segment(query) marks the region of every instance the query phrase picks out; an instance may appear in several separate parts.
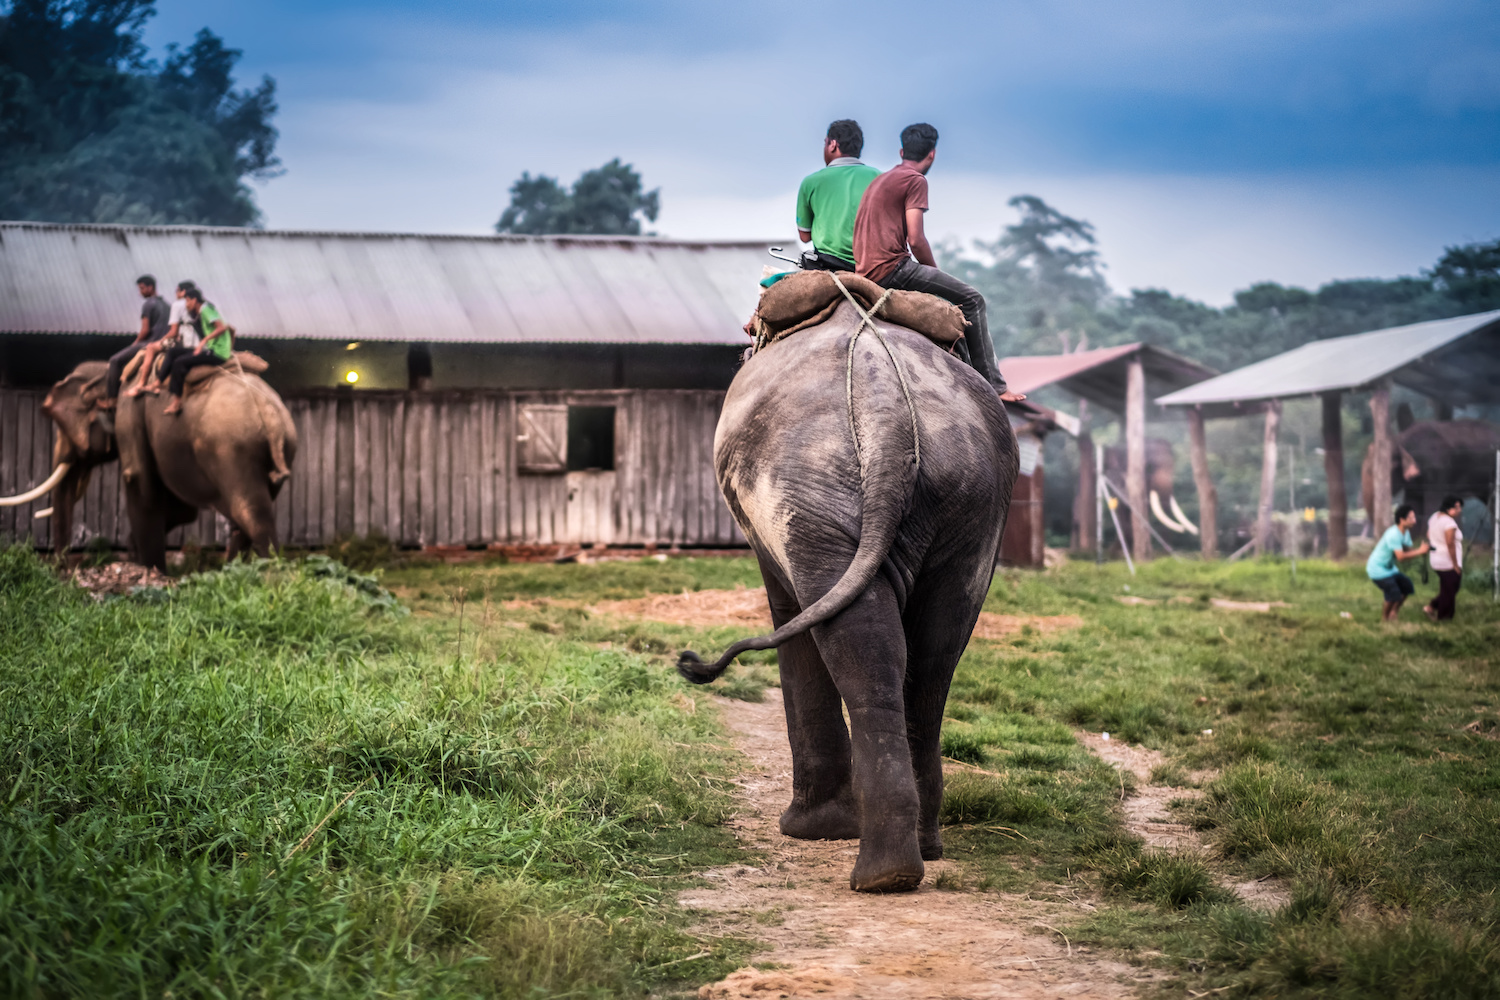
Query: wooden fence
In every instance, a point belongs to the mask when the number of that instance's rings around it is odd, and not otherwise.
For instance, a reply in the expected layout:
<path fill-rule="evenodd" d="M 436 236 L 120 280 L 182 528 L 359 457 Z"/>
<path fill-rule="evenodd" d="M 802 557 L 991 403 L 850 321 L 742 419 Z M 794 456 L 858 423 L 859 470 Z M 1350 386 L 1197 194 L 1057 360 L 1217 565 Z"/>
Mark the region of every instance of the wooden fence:
<path fill-rule="evenodd" d="M 722 391 L 658 390 L 527 392 L 469 390 L 449 392 L 325 392 L 285 397 L 300 439 L 291 477 L 277 500 L 278 535 L 283 545 L 320 547 L 341 536 L 383 535 L 404 546 L 518 544 L 637 544 L 719 546 L 746 544 L 718 491 L 712 468 L 713 435 L 723 397 Z M 615 407 L 614 469 L 529 474 L 517 468 L 523 410 L 567 405 Z M 54 427 L 39 410 L 44 391 L 0 390 L 0 495 L 19 494 L 49 473 Z M 98 537 L 123 547 L 130 536 L 117 462 L 96 470 L 80 505 L 75 547 Z M 50 520 L 33 520 L 33 513 L 52 501 L 48 496 L 31 505 L 0 509 L 0 539 L 33 538 L 38 547 L 51 547 Z M 212 511 L 203 511 L 197 522 L 169 534 L 169 544 L 223 545 L 228 524 Z"/>

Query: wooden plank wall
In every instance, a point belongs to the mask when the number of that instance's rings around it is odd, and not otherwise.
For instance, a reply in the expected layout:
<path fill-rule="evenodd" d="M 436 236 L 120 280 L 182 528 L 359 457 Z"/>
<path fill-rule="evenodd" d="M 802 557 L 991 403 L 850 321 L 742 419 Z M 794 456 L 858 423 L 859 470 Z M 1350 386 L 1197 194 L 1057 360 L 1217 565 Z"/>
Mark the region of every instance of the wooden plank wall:
<path fill-rule="evenodd" d="M 320 393 L 285 397 L 300 438 L 292 475 L 276 501 L 278 532 L 282 545 L 320 547 L 341 536 L 383 534 L 400 545 L 579 544 L 718 546 L 746 544 L 717 489 L 712 467 L 713 435 L 724 393 L 686 390 L 620 390 L 575 392 Z M 616 409 L 616 470 L 537 475 L 516 472 L 516 439 L 520 408 L 532 404 L 615 405 Z M 45 392 L 0 389 L 0 495 L 18 494 L 49 473 L 54 428 L 38 409 Z M 95 471 L 79 513 L 74 546 L 100 536 L 124 547 L 129 533 L 117 462 Z M 0 540 L 34 539 L 37 546 L 50 547 L 49 520 L 33 521 L 31 513 L 51 502 L 47 497 L 33 505 L 0 509 Z M 169 534 L 169 544 L 224 545 L 229 524 L 213 511 L 203 511 L 197 521 Z"/>

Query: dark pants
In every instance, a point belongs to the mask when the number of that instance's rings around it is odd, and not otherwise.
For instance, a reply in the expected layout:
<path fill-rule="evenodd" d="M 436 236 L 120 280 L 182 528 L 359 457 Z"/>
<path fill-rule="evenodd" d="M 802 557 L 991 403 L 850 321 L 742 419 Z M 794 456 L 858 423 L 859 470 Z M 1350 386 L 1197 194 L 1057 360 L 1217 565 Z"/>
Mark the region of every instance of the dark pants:
<path fill-rule="evenodd" d="M 1454 617 L 1456 606 L 1456 598 L 1461 585 L 1461 573 L 1456 570 L 1436 570 L 1439 582 L 1439 594 L 1430 602 L 1438 620 L 1449 620 Z"/>
<path fill-rule="evenodd" d="M 998 369 L 993 344 L 988 333 L 985 299 L 976 289 L 937 268 L 920 264 L 908 258 L 881 283 L 883 287 L 930 293 L 958 306 L 969 324 L 962 342 L 955 345 L 960 355 L 1000 393 L 1006 392 L 1007 386 Z"/>
<path fill-rule="evenodd" d="M 223 364 L 223 359 L 210 352 L 195 353 L 193 348 L 180 347 L 169 349 L 163 363 L 163 370 L 170 373 L 168 389 L 169 394 L 180 397 L 183 393 L 185 378 L 191 369 L 198 366 Z"/>
<path fill-rule="evenodd" d="M 106 398 L 117 398 L 119 393 L 124 369 L 137 354 L 146 348 L 148 342 L 137 342 L 132 344 L 111 356 L 108 363 L 105 391 Z"/>

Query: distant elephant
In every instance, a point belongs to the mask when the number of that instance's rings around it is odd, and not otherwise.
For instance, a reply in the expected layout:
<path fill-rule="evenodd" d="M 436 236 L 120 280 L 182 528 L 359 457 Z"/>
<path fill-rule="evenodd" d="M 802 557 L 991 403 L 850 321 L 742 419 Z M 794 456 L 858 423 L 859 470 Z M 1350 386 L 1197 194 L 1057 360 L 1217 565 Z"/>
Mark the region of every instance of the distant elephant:
<path fill-rule="evenodd" d="M 876 892 L 914 889 L 925 875 L 923 861 L 943 856 L 938 820 L 943 788 L 940 730 L 951 678 L 986 598 L 1018 469 L 1018 445 L 997 394 L 974 370 L 917 332 L 881 322 L 881 330 L 905 376 L 909 402 L 891 357 L 867 330 L 850 359 L 850 341 L 861 319 L 846 302 L 825 322 L 761 349 L 741 369 L 728 390 L 715 437 L 714 460 L 720 489 L 756 554 L 768 592 L 775 633 L 735 643 L 712 665 L 686 651 L 678 669 L 692 683 L 710 683 L 744 650 L 780 647 L 780 674 L 794 765 L 792 801 L 779 820 L 783 834 L 802 839 L 861 839 L 850 888 Z"/>
<path fill-rule="evenodd" d="M 166 532 L 196 519 L 200 507 L 213 507 L 232 524 L 228 553 L 231 557 L 249 549 L 266 556 L 276 542 L 273 503 L 296 455 L 297 439 L 290 415 L 276 392 L 253 374 L 197 370 L 207 376 L 189 388 L 180 417 L 163 415 L 164 399 L 150 395 L 120 398 L 111 429 L 108 415 L 99 409 L 106 363 L 86 361 L 51 389 L 41 408 L 57 425 L 53 472 L 43 484 L 23 495 L 0 500 L 0 504 L 25 503 L 51 489 L 54 551 L 63 553 L 71 543 L 74 505 L 82 496 L 93 468 L 120 458 L 130 526 L 133 559 L 164 570 Z"/>
<path fill-rule="evenodd" d="M 1160 438 L 1148 438 L 1146 442 L 1146 477 L 1148 508 L 1161 525 L 1176 533 L 1198 535 L 1198 528 L 1182 510 L 1174 494 L 1175 470 L 1175 455 L 1171 442 Z M 1129 502 L 1126 494 L 1127 450 L 1122 446 L 1113 446 L 1105 449 L 1104 472 L 1112 487 L 1119 490 L 1122 504 Z M 1122 506 L 1120 522 L 1124 545 L 1131 546 L 1133 537 L 1133 519 L 1124 515 Z M 1164 499 L 1168 507 L 1163 509 Z"/>
<path fill-rule="evenodd" d="M 1392 440 L 1390 467 L 1393 493 L 1405 490 L 1405 500 L 1417 510 L 1419 525 L 1425 526 L 1427 516 L 1434 512 L 1445 495 L 1488 499 L 1495 482 L 1497 452 L 1500 448 L 1500 426 L 1478 420 L 1416 421 L 1402 430 Z M 1392 514 L 1388 511 L 1380 518 L 1373 509 L 1375 455 L 1372 442 L 1362 464 L 1361 485 L 1369 526 L 1388 525 Z"/>

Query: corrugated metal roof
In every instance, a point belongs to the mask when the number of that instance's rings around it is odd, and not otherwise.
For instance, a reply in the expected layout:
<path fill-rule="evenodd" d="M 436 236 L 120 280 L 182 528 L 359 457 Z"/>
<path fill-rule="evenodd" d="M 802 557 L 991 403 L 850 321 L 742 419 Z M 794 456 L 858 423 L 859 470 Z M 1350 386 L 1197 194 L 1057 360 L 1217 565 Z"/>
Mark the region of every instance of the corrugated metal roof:
<path fill-rule="evenodd" d="M 1001 359 L 997 364 L 1009 387 L 1019 392 L 1030 393 L 1054 384 L 1097 405 L 1118 413 L 1123 412 L 1128 360 L 1139 354 L 1145 374 L 1148 396 L 1200 382 L 1215 375 L 1216 370 L 1152 345 L 1133 343 L 1060 355 L 1014 356 Z"/>
<path fill-rule="evenodd" d="M 138 330 L 139 299 L 132 281 L 142 272 L 156 275 L 165 296 L 180 280 L 194 279 L 244 337 L 519 343 L 617 343 L 746 344 L 741 327 L 755 307 L 768 243 L 691 241 L 622 237 L 453 236 L 370 233 L 288 232 L 225 228 L 70 225 L 0 222 L 0 333 L 133 333 Z"/>
<path fill-rule="evenodd" d="M 1500 401 L 1500 312 L 1496 311 L 1402 326 L 1314 342 L 1156 399 L 1159 404 L 1170 406 L 1202 406 L 1216 413 L 1232 412 L 1235 405 L 1364 387 L 1386 377 L 1416 390 L 1456 404 Z"/>

